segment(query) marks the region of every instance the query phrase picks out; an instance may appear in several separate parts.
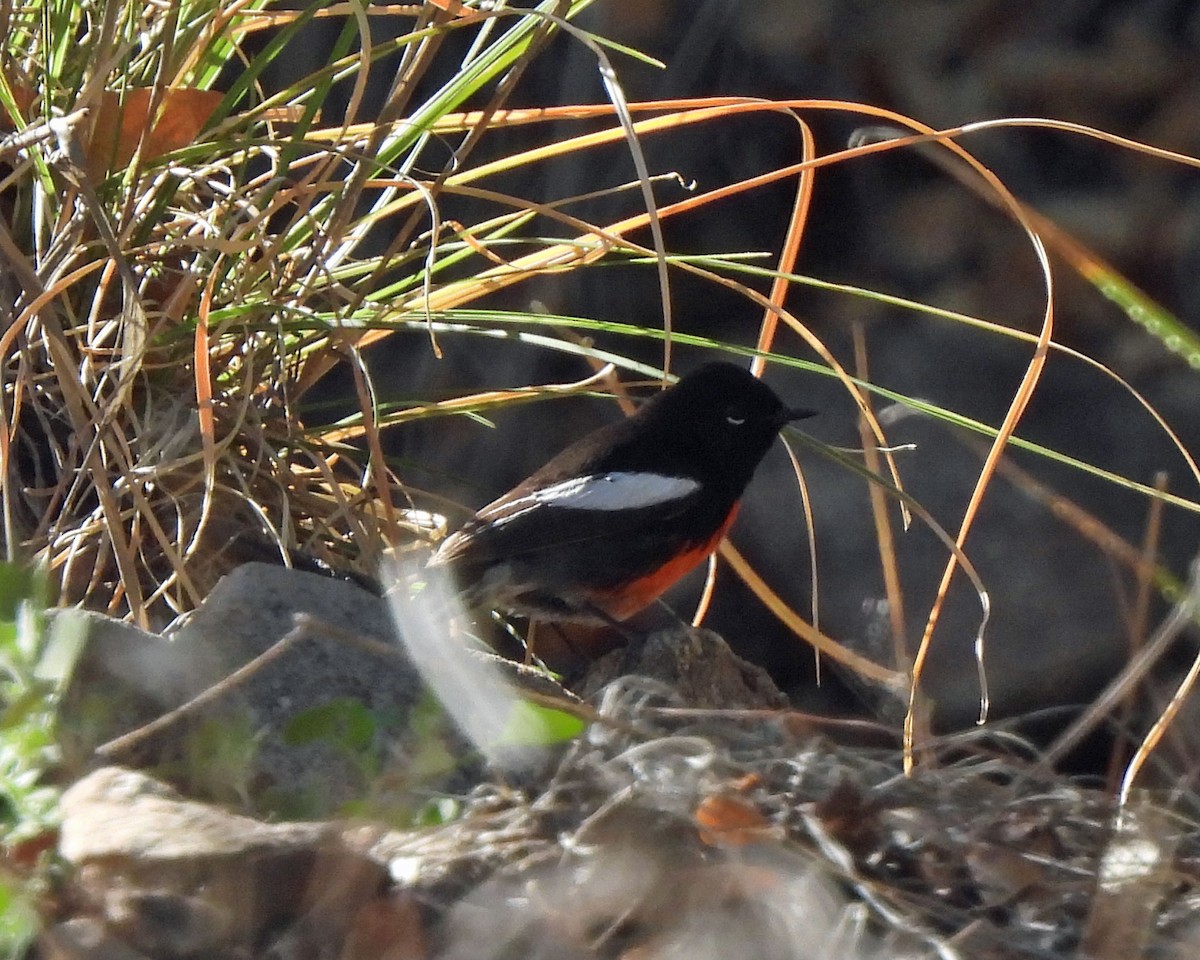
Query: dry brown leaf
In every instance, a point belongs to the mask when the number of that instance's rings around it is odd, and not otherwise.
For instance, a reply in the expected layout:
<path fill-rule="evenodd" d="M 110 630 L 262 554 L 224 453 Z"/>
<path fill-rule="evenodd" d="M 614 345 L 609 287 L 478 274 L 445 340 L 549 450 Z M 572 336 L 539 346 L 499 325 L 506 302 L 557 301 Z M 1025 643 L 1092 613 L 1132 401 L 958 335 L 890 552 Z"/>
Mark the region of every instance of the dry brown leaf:
<path fill-rule="evenodd" d="M 702 841 L 711 846 L 742 846 L 764 840 L 773 833 L 772 825 L 751 800 L 729 793 L 714 793 L 703 799 L 697 807 L 694 816 Z"/>
<path fill-rule="evenodd" d="M 129 164 L 143 139 L 142 159 L 154 159 L 192 143 L 223 98 L 222 94 L 211 91 L 177 88 L 163 90 L 156 121 L 151 115 L 154 88 L 131 88 L 126 91 L 123 102 L 117 92 L 105 91 L 100 102 L 87 155 L 89 174 L 98 179 Z"/>

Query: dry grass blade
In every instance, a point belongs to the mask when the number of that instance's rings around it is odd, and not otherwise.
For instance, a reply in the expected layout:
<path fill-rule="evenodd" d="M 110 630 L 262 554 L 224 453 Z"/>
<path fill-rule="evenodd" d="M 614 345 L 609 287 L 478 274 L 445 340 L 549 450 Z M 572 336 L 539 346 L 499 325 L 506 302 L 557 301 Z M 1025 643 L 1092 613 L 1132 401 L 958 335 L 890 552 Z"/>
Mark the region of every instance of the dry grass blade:
<path fill-rule="evenodd" d="M 1159 551 L 1164 505 L 1159 499 L 1150 502 L 1141 550 L 1141 558 L 1144 565 L 1135 571 L 1136 591 L 1129 619 L 1129 649 L 1132 656 L 1146 643 L 1153 592 L 1153 567 Z M 1115 792 L 1120 773 L 1125 761 L 1126 737 L 1119 734 L 1114 740 L 1108 768 L 1107 781 Z M 1127 698 L 1121 706 L 1118 721 L 1118 728 L 1123 731 L 1129 729 L 1135 706 L 1133 698 Z M 1165 472 L 1155 476 L 1155 488 L 1165 492 L 1169 483 Z"/>
<path fill-rule="evenodd" d="M 1154 552 L 1138 547 L 1121 537 L 1099 518 L 1060 493 L 1011 460 L 1000 463 L 999 472 L 1025 494 L 1045 507 L 1048 513 L 1069 526 L 1080 536 L 1093 544 L 1120 565 L 1133 572 L 1141 584 L 1156 584 L 1164 594 L 1180 595 L 1183 587 L 1176 579 L 1154 562 Z M 982 458 L 986 455 L 986 448 L 972 437 L 954 433 L 954 437 Z M 1154 500 L 1152 506 L 1161 507 L 1161 501 Z"/>
<path fill-rule="evenodd" d="M 902 590 L 897 563 L 893 530 L 887 511 L 887 502 L 884 492 L 876 484 L 869 487 L 871 508 L 875 526 L 892 635 L 894 664 L 906 666 L 911 662 L 905 635 L 906 623 Z M 864 464 L 869 472 L 881 474 L 881 463 L 874 439 L 865 420 L 859 419 L 860 438 L 863 446 Z M 869 381 L 865 335 L 860 325 L 853 329 L 856 363 L 856 375 L 862 380 Z"/>

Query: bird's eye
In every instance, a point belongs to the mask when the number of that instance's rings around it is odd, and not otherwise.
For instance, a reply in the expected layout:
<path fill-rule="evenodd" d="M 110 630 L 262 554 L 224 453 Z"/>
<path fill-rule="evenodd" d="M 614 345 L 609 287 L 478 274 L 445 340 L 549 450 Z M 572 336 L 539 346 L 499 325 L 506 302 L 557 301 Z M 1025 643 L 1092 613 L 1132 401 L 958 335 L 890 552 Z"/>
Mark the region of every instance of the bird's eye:
<path fill-rule="evenodd" d="M 732 426 L 742 426 L 746 421 L 746 415 L 744 411 L 735 407 L 727 410 L 725 418 L 728 424 Z"/>

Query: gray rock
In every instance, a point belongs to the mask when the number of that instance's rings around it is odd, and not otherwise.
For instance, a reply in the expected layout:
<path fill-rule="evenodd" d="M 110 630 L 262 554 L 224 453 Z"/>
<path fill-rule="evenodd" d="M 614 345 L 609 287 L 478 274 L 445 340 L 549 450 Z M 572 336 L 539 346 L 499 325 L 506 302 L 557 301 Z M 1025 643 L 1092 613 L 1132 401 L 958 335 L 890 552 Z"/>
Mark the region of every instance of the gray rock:
<path fill-rule="evenodd" d="M 189 794 L 294 818 L 332 815 L 358 802 L 358 813 L 411 813 L 433 789 L 465 791 L 477 781 L 481 765 L 476 751 L 432 704 L 420 676 L 397 638 L 387 602 L 353 583 L 269 564 L 248 563 L 226 576 L 197 610 L 165 638 L 98 615 L 86 615 L 90 633 L 64 704 L 63 725 L 70 771 L 83 771 L 97 750 L 104 762 L 155 769 Z M 470 655 L 493 663 L 495 680 L 542 695 L 569 697 L 552 678 L 475 650 Z M 435 615 L 422 625 L 433 633 L 420 656 L 440 656 L 450 631 Z"/>
<path fill-rule="evenodd" d="M 197 645 L 187 651 L 131 624 L 89 610 L 49 610 L 49 623 L 67 616 L 80 619 L 87 635 L 61 704 L 60 741 L 67 771 L 82 772 L 97 747 L 114 736 L 140 727 L 199 693 L 211 677 L 219 676 L 218 660 L 212 651 Z"/>
<path fill-rule="evenodd" d="M 106 761 L 160 769 L 193 794 L 311 816 L 328 814 L 364 794 L 384 757 L 403 755 L 410 710 L 422 695 L 420 678 L 398 646 L 385 601 L 348 582 L 268 564 L 249 563 L 228 574 L 180 628 L 164 638 L 97 614 L 83 614 L 89 634 L 64 700 L 62 727 L 67 770 L 81 771 L 98 747 Z M 295 628 L 297 614 L 309 615 L 301 638 L 242 677 L 223 684 L 229 676 L 274 646 Z M 293 730 L 299 715 L 324 708 L 331 713 L 304 734 Z M 203 693 L 205 702 L 164 723 L 160 718 Z M 113 740 L 137 730 L 132 738 Z"/>
<path fill-rule="evenodd" d="M 93 772 L 63 793 L 60 853 L 75 869 L 70 880 L 73 903 L 104 922 L 107 935 L 156 958 L 211 957 L 257 945 L 273 930 L 287 928 L 290 934 L 327 952 L 340 942 L 355 911 L 378 895 L 386 880 L 386 868 L 343 842 L 336 823 L 266 823 L 181 797 L 175 790 L 139 772 L 108 766 Z M 95 939 L 95 929 L 82 932 Z"/>
<path fill-rule="evenodd" d="M 217 651 L 218 669 L 225 671 L 242 664 L 263 652 L 294 627 L 296 613 L 305 613 L 345 631 L 390 642 L 397 641 L 386 601 L 348 581 L 264 563 L 246 563 L 223 578 L 197 610 L 167 635 L 180 647 L 196 645 Z M 356 659 L 343 643 L 315 665 L 336 676 L 356 675 L 364 686 L 372 685 L 380 668 L 379 657 Z M 351 663 L 343 662 L 345 656 L 350 656 Z"/>
<path fill-rule="evenodd" d="M 63 820 L 58 851 L 74 865 L 136 859 L 140 867 L 152 873 L 162 864 L 200 864 L 225 858 L 250 856 L 266 860 L 288 856 L 298 850 L 307 850 L 334 834 L 326 823 L 266 823 L 186 798 L 169 786 L 141 772 L 117 767 L 102 767 L 75 783 L 65 791 L 60 802 Z"/>
<path fill-rule="evenodd" d="M 186 622 L 169 636 L 183 663 L 212 663 L 203 687 L 216 683 L 269 649 L 296 627 L 296 614 L 312 617 L 305 635 L 283 655 L 266 664 L 205 712 L 206 720 L 223 719 L 235 733 L 255 738 L 247 778 L 254 792 L 297 799 L 297 809 L 310 816 L 332 811 L 363 793 L 366 756 L 381 757 L 388 742 L 399 737 L 407 727 L 408 713 L 423 693 L 420 678 L 399 648 L 385 601 L 349 582 L 266 564 L 249 563 L 227 575 Z M 333 710 L 330 733 L 302 743 L 288 733 L 299 714 L 324 707 Z M 365 750 L 341 738 L 338 704 L 345 705 L 346 723 L 364 722 L 374 727 L 373 743 Z M 348 640 L 347 636 L 377 640 L 387 646 L 375 653 Z"/>

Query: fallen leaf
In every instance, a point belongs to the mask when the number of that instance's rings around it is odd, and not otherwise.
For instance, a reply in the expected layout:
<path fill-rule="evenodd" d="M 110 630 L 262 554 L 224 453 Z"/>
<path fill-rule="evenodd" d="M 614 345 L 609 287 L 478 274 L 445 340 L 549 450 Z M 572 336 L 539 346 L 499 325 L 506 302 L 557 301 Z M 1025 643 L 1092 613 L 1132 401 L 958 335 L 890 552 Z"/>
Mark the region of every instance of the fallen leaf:
<path fill-rule="evenodd" d="M 162 92 L 161 108 L 157 112 L 157 121 L 150 112 L 154 90 L 150 88 L 131 88 L 126 91 L 123 102 L 116 92 L 106 91 L 102 96 L 87 154 L 89 173 L 96 179 L 101 179 L 111 170 L 117 170 L 128 165 L 144 138 L 142 154 L 144 160 L 154 159 L 192 143 L 223 98 L 219 92 L 170 87 Z"/>
<path fill-rule="evenodd" d="M 760 841 L 774 835 L 773 826 L 752 801 L 731 793 L 716 793 L 708 796 L 697 807 L 694 816 L 702 841 L 711 846 L 741 846 Z"/>

